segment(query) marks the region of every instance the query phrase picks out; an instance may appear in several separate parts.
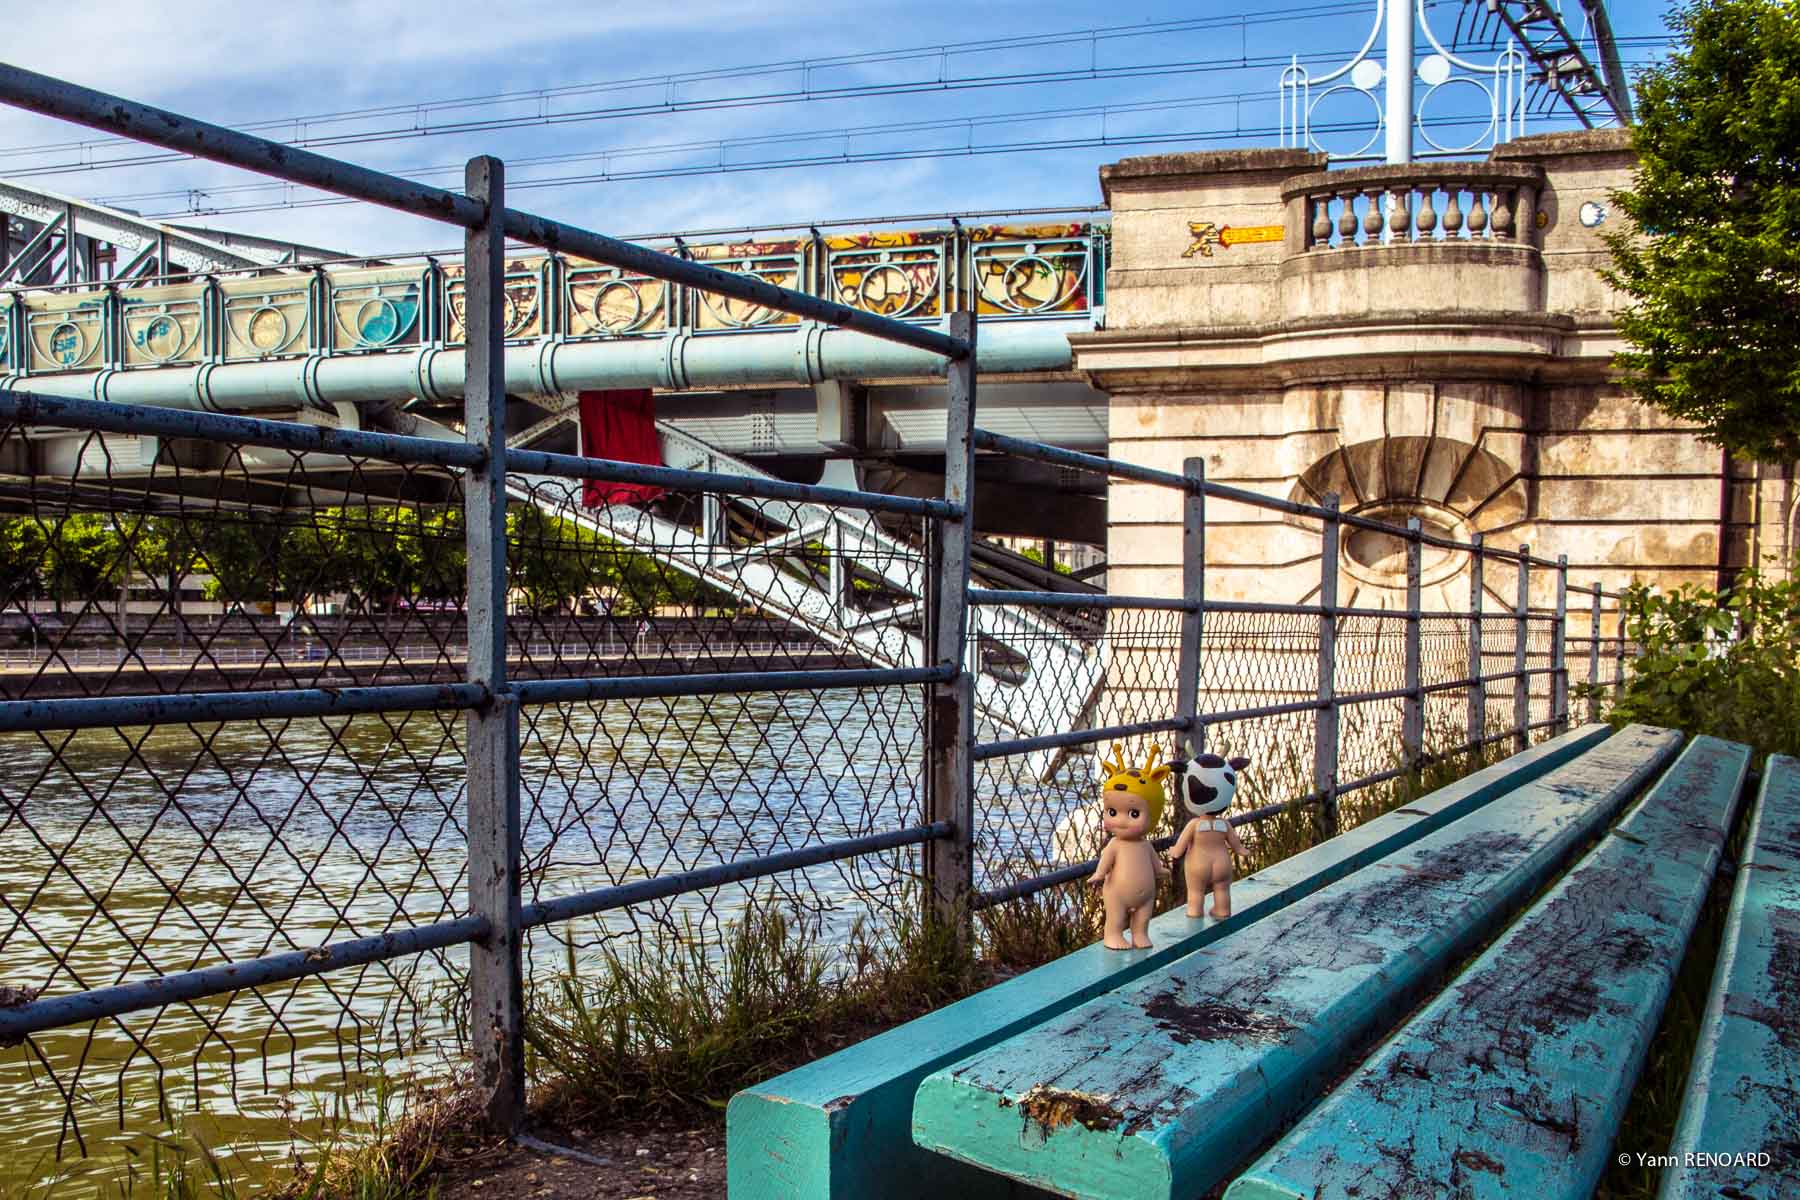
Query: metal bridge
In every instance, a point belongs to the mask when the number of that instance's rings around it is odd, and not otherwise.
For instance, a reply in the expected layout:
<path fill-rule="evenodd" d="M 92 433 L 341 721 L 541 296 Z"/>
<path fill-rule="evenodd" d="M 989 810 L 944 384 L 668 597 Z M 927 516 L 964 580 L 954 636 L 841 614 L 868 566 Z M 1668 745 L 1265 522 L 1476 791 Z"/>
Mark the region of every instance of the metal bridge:
<path fill-rule="evenodd" d="M 359 260 L 227 234 L 200 234 L 9 184 L 0 314 L 0 388 L 178 408 L 282 415 L 333 426 L 460 439 L 464 289 L 462 263 L 425 256 Z M 932 354 L 560 254 L 509 257 L 506 277 L 507 373 L 513 448 L 575 449 L 575 393 L 590 387 L 658 387 L 658 431 L 665 465 L 764 478 L 825 473 L 827 483 L 936 494 L 943 447 L 942 389 L 919 386 L 944 368 Z M 686 257 L 876 313 L 934 327 L 965 304 L 984 319 L 979 355 L 984 374 L 983 419 L 991 426 L 1082 448 L 1105 447 L 1104 396 L 1071 379 L 1068 334 L 1100 319 L 1107 228 L 1088 223 L 965 226 L 930 229 L 671 245 Z M 514 475 L 509 494 L 647 554 L 868 664 L 898 668 L 924 661 L 924 559 L 915 528 L 886 528 L 867 511 L 764 501 L 745 514 L 717 496 L 691 514 L 627 506 L 583 508 L 577 482 Z M 1014 736 L 1070 728 L 1096 698 L 1103 674 L 1098 626 L 989 606 L 972 611 L 972 641 L 981 662 L 974 699 L 983 719 Z M 44 474 L 78 487 L 84 475 L 171 483 L 157 463 L 208 467 L 198 443 L 112 436 L 102 448 L 71 434 L 34 442 L 30 460 L 0 464 L 18 485 Z M 1016 463 L 1010 481 L 983 480 L 987 532 L 1037 532 L 1103 543 L 1103 500 L 1059 487 L 1053 472 Z M 309 455 L 306 496 L 287 494 L 288 458 L 241 455 L 248 504 L 329 504 L 332 463 Z M 977 549 L 977 579 L 986 586 L 1089 593 L 1099 590 L 991 545 Z"/>

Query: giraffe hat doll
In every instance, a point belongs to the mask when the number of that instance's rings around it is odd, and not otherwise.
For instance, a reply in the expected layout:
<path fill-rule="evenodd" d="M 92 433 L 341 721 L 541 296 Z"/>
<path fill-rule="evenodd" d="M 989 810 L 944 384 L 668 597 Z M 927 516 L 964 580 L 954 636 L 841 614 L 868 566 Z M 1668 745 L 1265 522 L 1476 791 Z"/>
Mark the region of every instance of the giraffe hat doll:
<path fill-rule="evenodd" d="M 1126 768 L 1123 749 L 1115 742 L 1110 757 L 1101 763 L 1107 773 L 1101 788 L 1102 827 L 1111 837 L 1102 851 L 1089 884 L 1101 886 L 1104 909 L 1104 945 L 1110 949 L 1151 948 L 1147 926 L 1152 913 L 1157 883 L 1170 872 L 1148 838 L 1160 819 L 1165 800 L 1162 780 L 1171 773 L 1168 765 L 1156 765 L 1162 749 L 1152 746 L 1143 768 Z"/>
<path fill-rule="evenodd" d="M 1213 893 L 1213 915 L 1219 919 L 1230 915 L 1230 885 L 1233 875 L 1232 854 L 1246 854 L 1246 847 L 1224 815 L 1236 793 L 1239 773 L 1250 764 L 1248 758 L 1225 759 L 1213 754 L 1194 754 L 1193 745 L 1188 743 L 1189 759 L 1176 758 L 1170 765 L 1174 775 L 1174 791 L 1184 809 L 1192 816 L 1171 849 L 1171 858 L 1183 858 L 1189 918 L 1202 917 L 1205 892 Z"/>

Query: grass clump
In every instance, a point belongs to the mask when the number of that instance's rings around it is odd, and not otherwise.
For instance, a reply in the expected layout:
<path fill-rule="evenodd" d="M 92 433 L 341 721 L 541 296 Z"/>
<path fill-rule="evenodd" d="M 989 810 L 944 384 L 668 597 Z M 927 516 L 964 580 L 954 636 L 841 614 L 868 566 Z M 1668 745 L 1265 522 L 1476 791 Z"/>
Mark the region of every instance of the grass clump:
<path fill-rule="evenodd" d="M 643 939 L 621 950 L 607 945 L 596 968 L 584 969 L 569 943 L 564 974 L 532 992 L 526 1024 L 530 1074 L 547 1079 L 570 1100 L 598 1112 L 722 1105 L 744 1080 L 769 1072 L 787 1048 L 816 1023 L 827 1003 L 826 959 L 813 930 L 771 905 L 755 901 L 714 939 L 684 920 L 682 934 L 671 940 Z"/>
<path fill-rule="evenodd" d="M 638 941 L 621 950 L 605 946 L 598 964 L 583 966 L 569 946 L 563 973 L 530 996 L 527 1021 L 528 1071 L 542 1084 L 534 1108 L 580 1118 L 722 1108 L 739 1089 L 880 1026 L 903 1020 L 975 990 L 977 977 L 971 950 L 953 929 L 932 921 L 905 917 L 876 933 L 859 920 L 843 946 L 828 951 L 817 927 L 786 913 L 776 900 L 754 898 L 739 916 L 713 937 L 687 921 L 677 939 Z"/>
<path fill-rule="evenodd" d="M 280 1200 L 433 1200 L 438 1193 L 434 1178 L 448 1155 L 480 1132 L 481 1118 L 473 1092 L 464 1086 L 427 1091 L 415 1088 L 399 1092 L 385 1076 L 377 1076 L 372 1123 L 356 1128 L 343 1119 L 332 1121 L 328 1137 L 314 1145 L 314 1163 L 299 1162 L 293 1178 L 273 1193 Z"/>

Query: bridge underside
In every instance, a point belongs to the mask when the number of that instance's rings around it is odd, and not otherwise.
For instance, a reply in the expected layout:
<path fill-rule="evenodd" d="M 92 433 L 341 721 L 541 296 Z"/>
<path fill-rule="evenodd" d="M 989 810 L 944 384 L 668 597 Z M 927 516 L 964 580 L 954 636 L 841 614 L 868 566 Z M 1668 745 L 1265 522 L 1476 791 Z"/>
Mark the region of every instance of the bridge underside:
<path fill-rule="evenodd" d="M 102 479 L 113 490 L 135 479 L 149 497 L 205 496 L 219 501 L 271 509 L 319 507 L 359 498 L 427 504 L 446 502 L 449 483 L 440 477 L 311 455 L 298 474 L 289 455 L 247 449 L 242 451 L 199 440 L 49 432 L 9 441 L 0 450 L 0 508 L 8 509 L 54 492 L 75 496 Z M 881 431 L 855 440 L 827 440 L 824 411 L 813 391 L 658 396 L 659 429 L 692 439 L 775 478 L 921 497 L 942 495 L 943 389 L 877 386 L 857 389 L 858 428 Z M 1103 546 L 1106 540 L 1106 488 L 1102 478 L 1007 457 L 981 455 L 977 462 L 977 529 L 988 537 L 1026 537 Z M 982 425 L 1000 432 L 1056 430 L 1062 446 L 1104 452 L 1104 396 L 1079 383 L 995 383 L 982 388 Z M 574 397 L 511 398 L 511 446 L 562 453 L 580 452 Z M 440 431 L 447 436 L 457 427 L 450 409 L 392 404 L 357 406 L 356 425 L 399 432 Z M 296 418 L 337 424 L 321 414 L 302 412 Z"/>

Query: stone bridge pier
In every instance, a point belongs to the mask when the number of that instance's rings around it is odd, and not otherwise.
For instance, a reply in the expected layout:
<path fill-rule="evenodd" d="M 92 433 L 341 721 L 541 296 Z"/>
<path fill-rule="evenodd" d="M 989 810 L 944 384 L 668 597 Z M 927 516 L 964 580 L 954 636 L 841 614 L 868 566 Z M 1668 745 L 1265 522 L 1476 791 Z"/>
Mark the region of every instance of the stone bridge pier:
<path fill-rule="evenodd" d="M 1630 399 L 1611 366 L 1620 298 L 1599 274 L 1609 260 L 1601 237 L 1623 223 L 1608 193 L 1627 184 L 1633 159 L 1627 130 L 1529 136 L 1497 147 L 1485 162 L 1430 162 L 1326 171 L 1323 156 L 1287 149 L 1128 158 L 1100 172 L 1115 230 L 1105 329 L 1073 336 L 1076 369 L 1110 396 L 1110 454 L 1175 472 L 1187 456 L 1203 456 L 1210 479 L 1306 501 L 1337 492 L 1344 509 L 1466 537 L 1480 531 L 1490 545 L 1569 557 L 1571 584 L 1717 584 L 1748 565 L 1793 558 L 1795 465 L 1736 462 L 1685 427 Z M 1294 603 L 1315 598 L 1322 578 L 1316 526 L 1241 506 L 1209 503 L 1208 597 Z M 1108 588 L 1115 593 L 1179 594 L 1179 515 L 1175 496 L 1149 487 L 1114 482 L 1108 498 Z M 1339 602 L 1364 607 L 1404 606 L 1404 548 L 1384 536 L 1346 530 L 1339 567 Z M 1425 608 L 1466 611 L 1471 596 L 1468 556 L 1426 553 Z M 1511 609 L 1517 598 L 1510 572 L 1488 572 L 1487 610 Z M 1533 607 L 1553 604 L 1554 576 L 1538 570 L 1531 584 Z M 1587 614 L 1571 604 L 1570 634 L 1585 636 Z"/>

